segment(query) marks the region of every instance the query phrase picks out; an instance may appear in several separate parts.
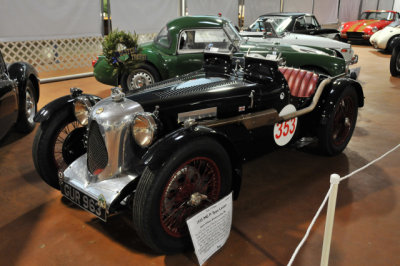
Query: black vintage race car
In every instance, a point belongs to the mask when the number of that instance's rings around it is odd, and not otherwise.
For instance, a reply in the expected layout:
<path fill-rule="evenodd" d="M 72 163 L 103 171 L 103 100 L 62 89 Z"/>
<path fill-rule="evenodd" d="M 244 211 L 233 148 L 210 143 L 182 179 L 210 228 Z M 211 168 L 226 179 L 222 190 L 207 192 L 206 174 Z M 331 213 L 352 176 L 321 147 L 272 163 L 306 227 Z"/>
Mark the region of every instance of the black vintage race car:
<path fill-rule="evenodd" d="M 3 59 L 2 53 L 0 51 L 0 133 L 0 140 L 4 137 L 13 125 L 16 125 L 16 129 L 21 132 L 27 133 L 32 131 L 35 126 L 34 117 L 36 113 L 37 104 L 40 92 L 38 74 L 34 67 L 27 63 L 23 62 L 19 62 L 13 63 L 7 66 Z"/>
<path fill-rule="evenodd" d="M 33 144 L 33 158 L 37 170 L 45 182 L 57 189 L 67 198 L 104 221 L 113 213 L 122 208 L 131 207 L 134 225 L 143 242 L 157 252 L 168 253 L 178 252 L 191 247 L 188 231 L 185 220 L 232 191 L 237 199 L 241 182 L 241 164 L 243 160 L 243 151 L 260 136 L 263 141 L 270 140 L 271 147 L 285 146 L 303 137 L 317 137 L 322 151 L 329 155 L 340 153 L 348 144 L 356 124 L 358 109 L 364 105 L 363 89 L 358 82 L 345 76 L 330 77 L 303 70 L 278 66 L 279 60 L 256 56 L 205 52 L 205 64 L 202 70 L 154 84 L 127 95 L 118 88 L 112 88 L 111 97 L 103 99 L 82 93 L 81 89 L 71 88 L 71 95 L 60 98 L 44 107 L 34 119 L 41 123 Z"/>

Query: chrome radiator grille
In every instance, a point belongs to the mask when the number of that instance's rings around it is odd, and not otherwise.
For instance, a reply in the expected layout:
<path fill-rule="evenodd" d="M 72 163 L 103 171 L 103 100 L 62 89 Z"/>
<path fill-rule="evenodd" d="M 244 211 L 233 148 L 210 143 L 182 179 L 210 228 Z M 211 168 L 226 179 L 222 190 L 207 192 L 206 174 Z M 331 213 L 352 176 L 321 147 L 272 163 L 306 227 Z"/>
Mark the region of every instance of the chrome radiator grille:
<path fill-rule="evenodd" d="M 89 172 L 96 175 L 100 173 L 107 166 L 108 160 L 108 155 L 106 147 L 101 133 L 98 125 L 96 121 L 92 121 L 90 125 L 88 138 L 87 159 L 87 164 Z"/>

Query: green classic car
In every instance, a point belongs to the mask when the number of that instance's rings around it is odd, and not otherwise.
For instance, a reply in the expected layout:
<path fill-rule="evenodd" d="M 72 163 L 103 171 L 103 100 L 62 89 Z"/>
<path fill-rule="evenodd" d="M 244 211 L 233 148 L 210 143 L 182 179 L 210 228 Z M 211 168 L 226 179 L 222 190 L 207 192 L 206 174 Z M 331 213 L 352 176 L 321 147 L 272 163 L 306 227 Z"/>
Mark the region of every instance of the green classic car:
<path fill-rule="evenodd" d="M 332 76 L 338 75 L 347 71 L 345 61 L 341 58 L 336 56 L 335 52 L 329 49 L 294 45 L 287 46 L 281 45 L 273 45 L 261 42 L 252 42 L 247 38 L 241 37 L 231 22 L 221 17 L 207 16 L 185 16 L 174 19 L 167 23 L 152 42 L 140 45 L 142 53 L 146 55 L 146 60 L 133 70 L 128 73 L 120 73 L 101 56 L 94 63 L 94 76 L 100 82 L 114 86 L 120 85 L 126 90 L 133 90 L 149 84 L 200 69 L 203 64 L 203 51 L 207 49 L 213 51 L 226 51 L 256 54 L 270 58 L 282 57 L 287 66 L 301 68 Z"/>

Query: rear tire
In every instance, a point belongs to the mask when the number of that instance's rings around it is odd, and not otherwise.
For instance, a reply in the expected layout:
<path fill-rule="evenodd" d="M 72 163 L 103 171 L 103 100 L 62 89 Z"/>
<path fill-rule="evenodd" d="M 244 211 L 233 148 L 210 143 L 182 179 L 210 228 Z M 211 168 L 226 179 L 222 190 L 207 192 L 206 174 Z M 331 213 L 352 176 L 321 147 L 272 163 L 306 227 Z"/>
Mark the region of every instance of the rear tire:
<path fill-rule="evenodd" d="M 320 126 L 318 135 L 320 149 L 324 154 L 332 156 L 341 153 L 345 149 L 351 138 L 356 124 L 358 112 L 358 97 L 356 91 L 351 87 L 346 87 L 343 91 L 335 103 L 334 109 L 332 111 L 326 124 Z"/>
<path fill-rule="evenodd" d="M 54 188 L 59 189 L 58 174 L 59 171 L 64 171 L 67 167 L 71 163 L 80 156 L 84 154 L 86 150 L 84 143 L 84 134 L 86 133 L 86 129 L 77 122 L 75 116 L 71 112 L 69 108 L 62 108 L 47 121 L 41 123 L 36 133 L 33 144 L 32 151 L 34 164 L 37 171 L 45 182 Z"/>
<path fill-rule="evenodd" d="M 217 142 L 208 138 L 203 138 L 187 144 L 172 154 L 159 169 L 155 170 L 146 167 L 139 181 L 133 200 L 133 222 L 138 234 L 145 244 L 158 253 L 172 253 L 181 252 L 193 247 L 192 246 L 185 219 L 204 209 L 229 193 L 231 189 L 232 177 L 230 159 L 222 146 Z M 201 201 L 195 203 L 189 199 L 201 197 Z M 208 198 L 203 198 L 204 194 Z"/>
<path fill-rule="evenodd" d="M 38 101 L 33 84 L 30 80 L 27 80 L 25 91 L 23 91 L 22 100 L 19 106 L 19 114 L 18 119 L 16 125 L 17 130 L 23 133 L 29 133 L 34 129 L 36 124 L 33 119 L 36 114 L 37 110 L 37 101 Z"/>
<path fill-rule="evenodd" d="M 154 67 L 151 66 L 146 64 L 144 64 L 128 73 L 123 75 L 121 79 L 121 85 L 125 93 L 143 88 L 145 86 L 147 86 L 159 81 L 160 77 L 157 71 Z"/>

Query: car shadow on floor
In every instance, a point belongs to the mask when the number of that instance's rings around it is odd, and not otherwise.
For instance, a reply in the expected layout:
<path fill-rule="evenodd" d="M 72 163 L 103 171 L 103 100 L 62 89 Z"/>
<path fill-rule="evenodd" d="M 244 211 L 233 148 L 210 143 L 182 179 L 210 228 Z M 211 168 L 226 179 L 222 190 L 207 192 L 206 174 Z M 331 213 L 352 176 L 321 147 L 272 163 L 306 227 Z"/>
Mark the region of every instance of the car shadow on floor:
<path fill-rule="evenodd" d="M 28 135 L 28 134 L 18 132 L 14 127 L 4 136 L 4 138 L 0 140 L 0 149 L 3 147 L 10 145 L 18 141 Z M 30 134 L 32 134 L 31 132 Z"/>
<path fill-rule="evenodd" d="M 234 204 L 234 216 L 231 234 L 236 234 L 239 239 L 238 243 L 232 243 L 228 240 L 226 249 L 217 253 L 210 261 L 211 265 L 219 260 L 219 256 L 224 256 L 228 253 L 232 253 L 233 246 L 247 248 L 245 243 L 276 265 L 285 265 L 304 234 L 304 225 L 308 225 L 322 201 L 329 188 L 329 176 L 334 173 L 344 176 L 354 169 L 354 165 L 361 167 L 367 163 L 363 157 L 350 150 L 333 157 L 322 156 L 318 154 L 313 146 L 300 149 L 286 148 L 274 150 L 266 155 L 264 145 L 258 145 L 253 157 L 244 162 L 242 186 L 239 198 Z M 143 253 L 153 258 L 160 255 L 153 252 L 143 244 L 132 225 L 132 212 L 128 209 L 115 215 L 110 216 L 106 224 L 94 218 L 88 224 L 103 234 L 135 253 Z M 360 186 L 368 186 L 364 192 L 357 191 L 354 197 L 353 187 L 349 187 L 349 181 L 345 181 L 340 185 L 337 209 L 347 208 L 347 212 L 352 212 L 351 204 L 391 184 L 382 180 L 386 176 L 382 169 L 373 165 L 367 172 L 380 177 L 374 186 L 366 185 L 360 180 Z M 180 254 L 165 256 L 165 265 L 188 264 L 196 265 L 197 261 L 193 252 L 188 252 Z M 312 249 L 319 249 L 322 242 L 321 236 L 317 233 L 314 237 L 314 241 L 320 243 Z M 66 199 L 63 199 L 64 204 L 77 209 L 81 209 Z M 349 214 L 336 218 L 345 222 L 350 215 Z M 383 212 L 390 212 L 390 206 L 383 208 Z M 319 219 L 316 226 L 321 227 L 323 219 Z M 315 263 L 319 264 L 319 256 L 315 256 Z M 350 169 L 349 156 L 352 161 L 352 169 Z M 285 249 L 279 248 L 283 246 L 287 247 Z"/>

